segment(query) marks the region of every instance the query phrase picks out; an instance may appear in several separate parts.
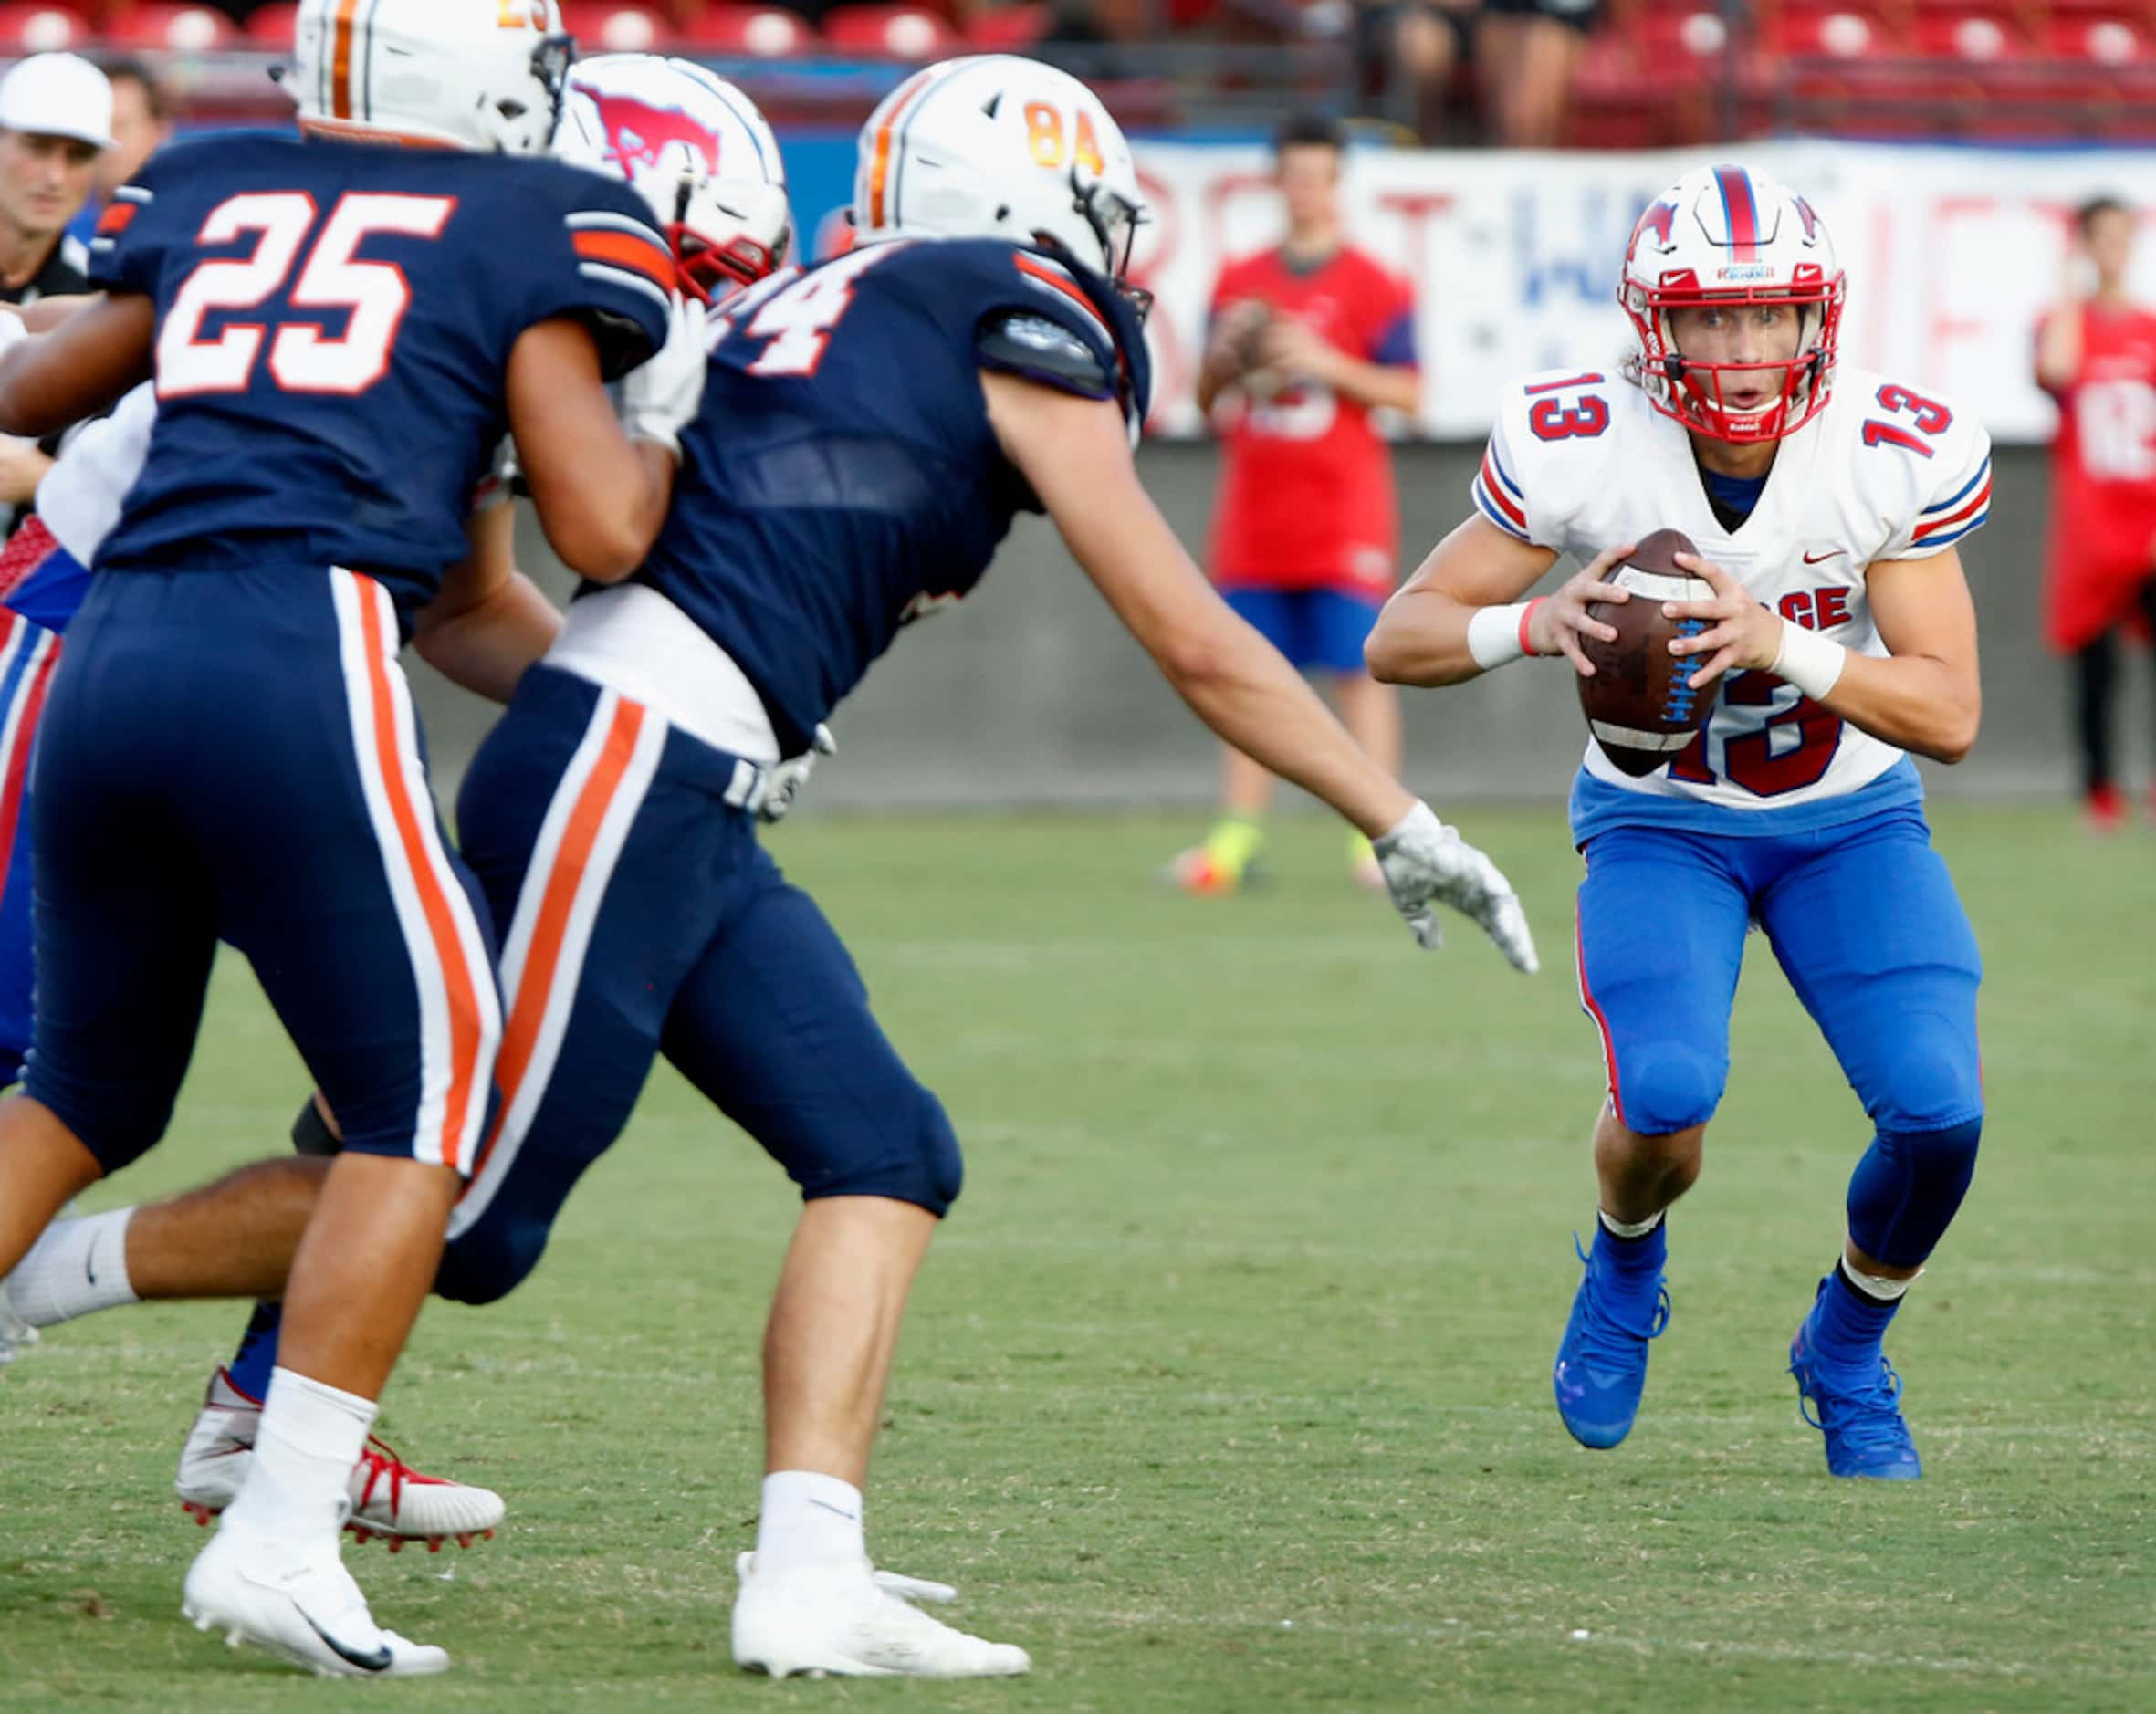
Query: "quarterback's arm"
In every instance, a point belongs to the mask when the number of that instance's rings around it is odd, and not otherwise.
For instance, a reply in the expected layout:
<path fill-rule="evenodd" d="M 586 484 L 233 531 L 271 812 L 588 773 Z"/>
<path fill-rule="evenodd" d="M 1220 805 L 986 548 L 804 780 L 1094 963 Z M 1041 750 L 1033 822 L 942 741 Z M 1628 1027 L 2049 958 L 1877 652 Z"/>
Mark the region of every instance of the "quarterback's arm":
<path fill-rule="evenodd" d="M 1478 514 L 1471 516 L 1439 543 L 1407 584 L 1391 598 L 1365 644 L 1366 665 L 1378 681 L 1429 688 L 1460 683 L 1523 655 L 1565 655 L 1583 676 L 1595 672 L 1578 646 L 1581 635 L 1611 641 L 1615 629 L 1586 615 L 1587 602 L 1627 601 L 1629 592 L 1603 581 L 1611 567 L 1632 550 L 1633 544 L 1615 545 L 1596 557 L 1547 598 L 1518 601 L 1557 558 L 1555 550 L 1523 542 L 1494 527 Z"/>
<path fill-rule="evenodd" d="M 671 496 L 677 455 L 657 441 L 631 439 L 623 433 L 602 380 L 597 344 L 584 321 L 566 317 L 545 319 L 526 329 L 513 347 L 507 371 L 507 406 L 518 458 L 548 541 L 570 569 L 598 582 L 617 582 L 639 568 L 662 527 Z"/>
<path fill-rule="evenodd" d="M 1223 602 L 1191 560 L 1138 480 L 1121 411 L 1113 402 L 1078 397 L 992 371 L 981 374 L 991 423 L 1005 455 L 1029 481 L 1076 559 L 1126 627 L 1195 713 L 1224 740 L 1320 798 L 1374 839 L 1397 826 L 1417 801 L 1359 748 L 1296 672 Z"/>
<path fill-rule="evenodd" d="M 0 432 L 36 438 L 52 434 L 103 410 L 152 373 L 155 316 L 153 302 L 145 295 L 121 292 L 97 300 L 49 331 L 30 338 L 18 334 L 0 355 Z"/>
<path fill-rule="evenodd" d="M 508 703 L 525 670 L 549 649 L 561 625 L 560 613 L 514 565 L 513 507 L 504 501 L 474 513 L 467 526 L 468 556 L 446 574 L 438 595 L 414 617 L 413 644 L 423 659 L 455 684 L 497 703 Z"/>
<path fill-rule="evenodd" d="M 1874 622 L 1890 659 L 1851 654 L 1823 705 L 1877 737 L 1946 764 L 1966 758 L 1976 738 L 1982 712 L 1974 607 L 1956 548 L 1923 559 L 1876 561 L 1867 570 L 1867 587 Z"/>
<path fill-rule="evenodd" d="M 1713 601 L 1665 603 L 1667 614 L 1714 621 L 1703 633 L 1670 643 L 1672 653 L 1702 658 L 1690 683 L 1701 688 L 1729 670 L 1761 670 L 1776 674 L 1840 717 L 1889 744 L 1949 764 L 1962 760 L 1974 744 L 1981 711 L 1975 617 L 1957 549 L 1951 547 L 1924 559 L 1874 560 L 1865 574 L 1872 616 L 1890 658 L 1868 657 L 1785 619 L 1759 602 L 1724 570 L 1693 555 L 1679 554 L 1676 563 L 1707 580 L 1716 592 Z"/>

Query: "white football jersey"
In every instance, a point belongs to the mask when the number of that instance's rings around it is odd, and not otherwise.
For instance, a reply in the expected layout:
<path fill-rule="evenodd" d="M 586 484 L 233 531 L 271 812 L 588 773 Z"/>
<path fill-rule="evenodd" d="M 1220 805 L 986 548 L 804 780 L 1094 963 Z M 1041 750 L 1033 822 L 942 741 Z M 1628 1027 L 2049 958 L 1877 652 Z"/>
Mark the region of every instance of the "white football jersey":
<path fill-rule="evenodd" d="M 55 464 L 44 475 L 36 492 L 36 510 L 62 549 L 82 567 L 89 567 L 100 544 L 119 519 L 122 500 L 141 473 L 156 415 L 154 383 L 145 381 L 126 394 L 107 417 L 89 422 L 68 441 Z"/>
<path fill-rule="evenodd" d="M 1842 367 L 1826 409 L 1781 445 L 1753 513 L 1733 531 L 1723 529 L 1710 505 L 1685 428 L 1659 413 L 1619 373 L 1540 373 L 1507 392 L 1473 493 L 1478 510 L 1511 536 L 1587 561 L 1607 547 L 1674 528 L 1787 621 L 1826 632 L 1857 653 L 1886 657 L 1868 604 L 1865 574 L 1873 562 L 1935 556 L 1979 527 L 1988 515 L 1991 484 L 1989 436 L 1972 413 L 1879 376 Z M 1636 793 L 1743 810 L 1779 809 L 1852 792 L 1879 778 L 1905 752 L 1845 723 L 1774 675 L 1757 672 L 1725 675 L 1706 732 L 1669 763 L 1641 779 L 1623 775 L 1590 741 L 1583 766 L 1595 779 Z"/>

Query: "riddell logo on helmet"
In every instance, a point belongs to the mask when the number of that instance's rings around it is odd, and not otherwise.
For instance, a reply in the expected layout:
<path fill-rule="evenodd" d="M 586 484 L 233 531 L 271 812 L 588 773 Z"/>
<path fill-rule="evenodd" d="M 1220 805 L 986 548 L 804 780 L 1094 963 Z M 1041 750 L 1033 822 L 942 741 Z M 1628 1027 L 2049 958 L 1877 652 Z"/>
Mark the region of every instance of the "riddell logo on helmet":
<path fill-rule="evenodd" d="M 609 155 L 626 177 L 640 169 L 656 167 L 668 145 L 680 144 L 703 162 L 707 172 L 716 175 L 719 168 L 717 138 L 681 110 L 656 107 L 630 96 L 603 92 L 586 86 L 582 91 L 591 98 L 602 121 Z"/>
<path fill-rule="evenodd" d="M 1748 283 L 1773 279 L 1776 270 L 1771 264 L 1747 264 L 1731 267 L 1727 266 L 1715 269 L 1715 277 L 1732 283 Z"/>

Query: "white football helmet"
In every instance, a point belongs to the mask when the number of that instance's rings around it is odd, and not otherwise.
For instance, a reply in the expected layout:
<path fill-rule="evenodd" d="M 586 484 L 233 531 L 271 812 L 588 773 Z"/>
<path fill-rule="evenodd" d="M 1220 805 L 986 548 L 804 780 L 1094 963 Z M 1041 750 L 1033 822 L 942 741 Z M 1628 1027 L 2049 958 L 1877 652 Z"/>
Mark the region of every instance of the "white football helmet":
<path fill-rule="evenodd" d="M 1146 212 L 1129 144 L 1098 98 L 1079 79 L 1038 61 L 1014 55 L 983 55 L 942 61 L 908 78 L 878 105 L 861 131 L 853 211 L 858 243 L 905 235 L 1002 237 L 1022 244 L 1047 237 L 1086 266 L 1120 283 L 1127 268 L 1135 234 Z"/>
<path fill-rule="evenodd" d="M 1627 360 L 1626 373 L 1663 413 L 1719 441 L 1743 443 L 1780 439 L 1808 423 L 1827 402 L 1835 369 L 1846 280 L 1823 223 L 1805 199 L 1764 173 L 1726 164 L 1689 172 L 1647 208 L 1631 236 L 1617 296 L 1638 335 L 1638 350 Z M 1670 310 L 1715 305 L 1787 306 L 1798 317 L 1799 339 L 1795 360 L 1764 363 L 1710 363 L 1685 357 L 1670 336 Z M 1743 406 L 1724 395 L 1764 379 L 1769 396 Z"/>
<path fill-rule="evenodd" d="M 790 244 L 791 223 L 782 162 L 776 140 L 757 106 L 736 86 L 688 60 L 619 53 L 580 61 L 570 74 L 552 151 L 558 158 L 630 182 L 650 203 L 675 251 L 683 291 L 706 304 L 771 273 L 782 264 Z"/>
<path fill-rule="evenodd" d="M 553 131 L 560 89 L 573 51 L 553 0 L 302 0 L 295 22 L 294 64 L 280 80 L 297 103 L 302 129 L 412 138 L 481 152 L 534 153 L 545 148 Z"/>

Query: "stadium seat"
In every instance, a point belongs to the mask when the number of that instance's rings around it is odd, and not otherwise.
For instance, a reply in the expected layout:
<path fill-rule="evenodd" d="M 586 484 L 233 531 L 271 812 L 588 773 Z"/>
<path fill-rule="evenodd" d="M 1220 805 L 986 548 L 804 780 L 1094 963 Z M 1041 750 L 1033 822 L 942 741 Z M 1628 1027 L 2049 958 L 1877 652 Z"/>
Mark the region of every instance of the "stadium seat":
<path fill-rule="evenodd" d="M 2126 7 L 2098 12 L 2093 9 L 2078 15 L 2053 15 L 2044 39 L 2049 53 L 2057 58 L 2120 68 L 2156 59 L 2156 16 L 2145 13 L 2136 18 Z"/>
<path fill-rule="evenodd" d="M 685 34 L 687 44 L 696 48 L 717 53 L 742 54 L 759 57 L 783 58 L 798 57 L 811 51 L 815 37 L 799 15 L 769 6 L 718 5 L 706 8 L 686 23 Z"/>
<path fill-rule="evenodd" d="M 1031 47 L 1046 35 L 1053 21 L 1052 7 L 1044 4 L 1000 5 L 978 12 L 965 26 L 966 45 L 980 52 L 1020 51 Z"/>
<path fill-rule="evenodd" d="M 298 6 L 284 0 L 272 0 L 271 4 L 260 5 L 246 15 L 244 30 L 249 46 L 270 52 L 289 52 L 294 45 Z"/>
<path fill-rule="evenodd" d="M 17 4 L 0 5 L 0 55 L 9 56 L 82 47 L 93 34 L 86 20 L 76 11 L 49 4 Z"/>
<path fill-rule="evenodd" d="M 110 18 L 104 26 L 103 35 L 131 48 L 183 54 L 206 52 L 232 46 L 238 31 L 227 16 L 205 6 L 167 3 L 163 0 L 154 0 L 150 4 L 132 5 Z"/>
<path fill-rule="evenodd" d="M 2027 31 L 2025 9 L 2009 0 L 1957 0 L 1957 4 L 1920 5 L 1911 28 L 1911 43 L 1918 52 L 1927 57 L 1983 64 L 2007 62 L 2027 57 L 2034 46 Z"/>
<path fill-rule="evenodd" d="M 577 41 L 580 53 L 586 56 L 617 52 L 634 53 L 663 51 L 676 34 L 675 27 L 655 12 L 639 5 L 605 4 L 605 0 L 563 5 L 564 26 Z"/>
<path fill-rule="evenodd" d="M 937 15 L 908 6 L 878 5 L 849 5 L 836 7 L 823 16 L 822 31 L 825 44 L 835 51 L 912 60 L 926 59 L 955 51 L 963 45 L 948 25 Z"/>

